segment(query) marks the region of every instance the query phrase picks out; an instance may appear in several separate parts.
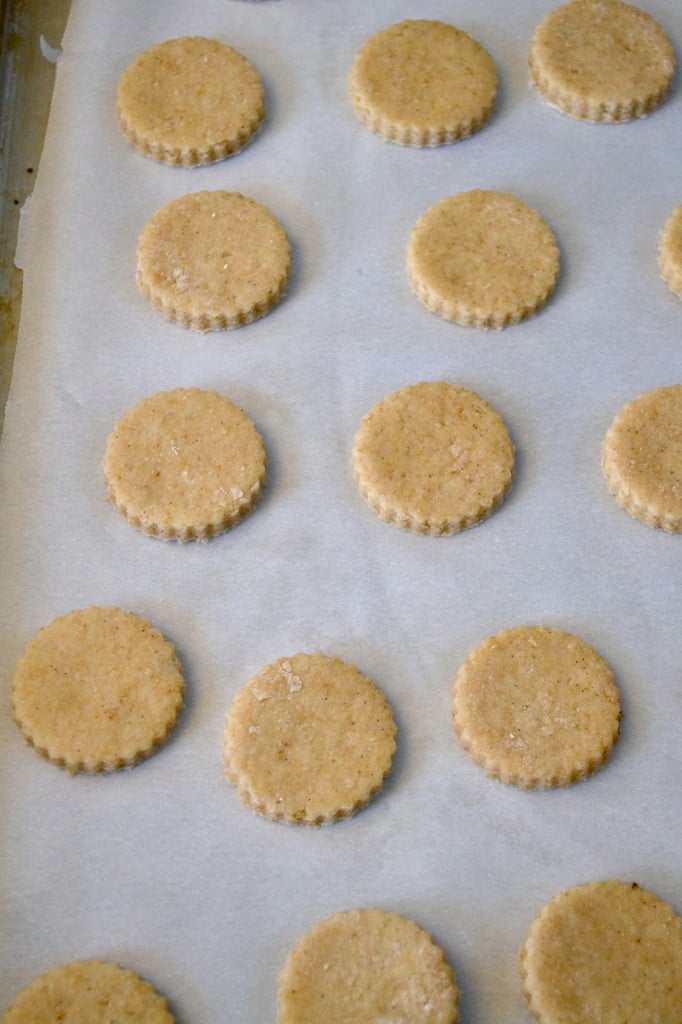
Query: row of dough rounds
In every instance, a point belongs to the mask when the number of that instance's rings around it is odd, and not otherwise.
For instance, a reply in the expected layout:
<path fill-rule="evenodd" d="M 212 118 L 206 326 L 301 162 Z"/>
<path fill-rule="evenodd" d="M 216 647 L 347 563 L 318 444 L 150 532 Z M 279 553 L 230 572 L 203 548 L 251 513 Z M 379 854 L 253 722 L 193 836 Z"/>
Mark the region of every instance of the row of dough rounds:
<path fill-rule="evenodd" d="M 269 312 L 285 294 L 291 272 L 291 246 L 284 228 L 268 209 L 248 196 L 223 190 L 206 190 L 174 198 L 151 217 L 140 234 L 137 250 L 137 284 L 144 297 L 169 320 L 196 331 L 232 329 L 254 321 Z M 554 291 L 560 274 L 560 252 L 551 228 L 538 212 L 516 196 L 496 190 L 476 189 L 449 196 L 430 207 L 418 220 L 411 233 L 406 252 L 406 268 L 411 288 L 426 308 L 446 320 L 481 329 L 501 329 L 520 322 L 541 310 Z M 661 274 L 672 290 L 682 298 L 682 205 L 667 220 L 660 239 L 658 259 Z"/>
<path fill-rule="evenodd" d="M 147 534 L 170 540 L 205 540 L 232 527 L 254 508 L 264 488 L 267 460 L 264 441 L 250 417 L 222 394 L 197 388 L 177 388 L 142 399 L 119 419 L 109 436 L 102 465 L 110 501 L 131 526 Z M 380 518 L 420 534 L 449 535 L 480 523 L 500 505 L 511 486 L 516 452 L 503 418 L 482 396 L 457 384 L 440 381 L 407 386 L 384 397 L 363 417 L 355 438 L 351 460 L 360 492 Z M 602 467 L 608 487 L 623 508 L 648 525 L 670 532 L 682 532 L 682 383 L 654 389 L 628 402 L 613 420 L 602 445 Z"/>
<path fill-rule="evenodd" d="M 224 770 L 245 803 L 269 819 L 315 825 L 351 816 L 379 791 L 393 764 L 397 731 L 392 709 L 382 691 L 354 665 L 320 652 L 294 654 L 264 667 L 239 690 L 226 716 L 223 739 Z M 110 772 L 133 765 L 154 752 L 172 734 L 183 705 L 184 675 L 175 647 L 148 619 L 115 607 L 92 606 L 62 615 L 40 630 L 26 646 L 14 672 L 11 696 L 15 720 L 29 744 L 42 756 L 70 772 Z M 458 670 L 451 693 L 452 725 L 462 744 L 491 777 L 527 790 L 570 785 L 603 766 L 618 738 L 622 711 L 619 692 L 608 664 L 583 639 L 554 627 L 522 625 L 500 631 L 472 651 Z"/>
<path fill-rule="evenodd" d="M 196 36 L 167 40 L 141 53 L 124 72 L 117 89 L 116 108 L 122 131 L 141 151 L 160 161 L 189 166 L 214 162 L 238 152 L 262 126 L 266 116 L 265 91 L 259 73 L 241 53 L 215 40 Z M 349 82 L 350 99 L 359 117 L 371 130 L 394 142 L 422 147 L 452 143 L 477 131 L 486 123 L 495 106 L 499 78 L 493 60 L 481 44 L 464 31 L 444 22 L 421 19 L 392 24 L 369 38 L 353 61 Z M 620 0 L 575 0 L 550 12 L 538 26 L 531 40 L 529 62 L 532 78 L 547 100 L 575 118 L 606 122 L 623 121 L 644 116 L 661 104 L 671 87 L 676 57 L 666 32 L 649 14 Z"/>
<path fill-rule="evenodd" d="M 265 666 L 239 690 L 225 719 L 223 749 L 225 771 L 246 804 L 270 819 L 316 825 L 352 815 L 378 792 L 390 771 L 396 747 L 396 727 L 392 710 L 382 691 L 355 666 L 323 653 L 298 653 Z M 42 756 L 70 772 L 110 772 L 133 765 L 154 752 L 173 732 L 184 702 L 184 675 L 175 647 L 152 623 L 136 614 L 114 607 L 93 606 L 71 611 L 42 628 L 26 646 L 14 672 L 11 696 L 14 718 L 29 744 Z M 608 664 L 583 639 L 556 628 L 523 625 L 500 631 L 471 652 L 456 675 L 451 698 L 453 728 L 463 745 L 489 776 L 527 790 L 569 785 L 591 774 L 606 761 L 619 734 L 621 715 L 620 694 Z"/>
<path fill-rule="evenodd" d="M 637 884 L 608 879 L 577 885 L 557 895 L 541 909 L 528 929 L 519 953 L 522 990 L 539 1024 L 624 1024 L 635 1021 L 677 1024 L 682 1003 L 682 920 L 666 902 Z M 278 1024 L 379 1024 L 382 1020 L 407 1024 L 456 1024 L 461 993 L 444 951 L 418 923 L 397 913 L 373 908 L 345 910 L 317 923 L 292 949 L 278 978 L 277 1015 Z M 61 965 L 40 976 L 18 994 L 3 1018 L 3 1024 L 54 1024 L 127 1024 L 138 1020 L 150 1024 L 174 1024 L 166 999 L 136 973 L 114 963 L 90 960 Z"/>

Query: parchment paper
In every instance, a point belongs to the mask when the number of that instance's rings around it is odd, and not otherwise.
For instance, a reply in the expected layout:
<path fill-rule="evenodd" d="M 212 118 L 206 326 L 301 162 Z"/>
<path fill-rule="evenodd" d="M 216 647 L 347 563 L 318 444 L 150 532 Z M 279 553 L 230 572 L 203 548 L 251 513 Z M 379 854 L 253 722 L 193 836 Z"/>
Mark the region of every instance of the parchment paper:
<path fill-rule="evenodd" d="M 394 909 L 422 923 L 445 949 L 462 991 L 461 1020 L 467 1024 L 529 1024 L 518 976 L 517 950 L 536 911 L 558 891 L 598 877 L 636 880 L 682 910 L 682 682 L 680 612 L 682 538 L 647 528 L 616 507 L 599 467 L 601 439 L 618 409 L 641 392 L 680 380 L 682 305 L 660 278 L 656 261 L 659 231 L 682 197 L 682 96 L 677 82 L 666 104 L 645 120 L 617 126 L 580 124 L 548 106 L 529 84 L 526 53 L 534 27 L 553 4 L 547 0 L 433 0 L 428 6 L 404 0 L 196 0 L 75 0 L 64 43 L 44 157 L 21 239 L 25 297 L 15 371 L 0 456 L 2 843 L 1 1006 L 36 974 L 74 958 L 112 958 L 139 971 L 167 995 L 180 1024 L 262 1024 L 276 1019 L 276 977 L 297 937 L 332 912 L 360 905 Z M 387 693 L 400 728 L 394 773 L 379 796 L 353 819 L 317 829 L 272 824 L 244 808 L 221 768 L 222 721 L 235 693 L 263 664 L 301 650 L 323 650 L 358 664 Z M 91 604 L 116 604 L 149 617 L 177 644 L 187 675 L 187 704 L 175 736 L 146 763 L 111 777 L 73 777 L 34 756 L 12 721 L 8 697 L 13 669 L 25 643 L 56 615 Z M 593 778 L 564 790 L 529 794 L 488 779 L 459 745 L 450 726 L 449 689 L 460 662 L 487 636 L 511 625 L 539 622 L 578 633 L 610 662 L 622 691 L 624 714 L 622 737 L 609 764 Z M 165 543 L 133 531 L 106 500 L 100 460 L 113 422 L 142 396 L 179 385 L 217 388 L 246 410 L 263 433 L 271 459 L 267 494 L 240 526 L 205 545 Z M 479 392 L 503 414 L 518 450 L 517 473 L 509 500 L 485 523 L 450 539 L 416 536 L 380 521 L 359 496 L 349 456 L 359 420 L 385 394 L 412 382 L 454 380 Z M 237 189 L 267 205 L 290 233 L 296 270 L 287 296 L 268 317 L 236 331 L 199 335 L 165 321 L 135 289 L 135 245 L 146 219 L 172 197 L 205 188 Z M 500 333 L 451 325 L 426 311 L 411 292 L 403 266 L 407 238 L 420 213 L 445 196 L 478 186 L 512 192 L 539 210 L 552 226 L 563 254 L 560 288 L 539 316 Z M 113 112 L 117 79 L 139 50 L 183 33 L 209 35 L 230 43 L 254 61 L 266 83 L 270 121 L 242 154 L 205 169 L 168 168 L 140 155 L 121 135 Z M 497 110 L 484 131 L 455 145 L 421 152 L 384 142 L 361 125 L 347 100 L 346 80 L 355 52 L 371 33 L 404 17 L 442 18 L 473 34 L 492 54 L 501 77 Z M 682 55 L 682 13 L 677 0 L 647 2 Z"/>

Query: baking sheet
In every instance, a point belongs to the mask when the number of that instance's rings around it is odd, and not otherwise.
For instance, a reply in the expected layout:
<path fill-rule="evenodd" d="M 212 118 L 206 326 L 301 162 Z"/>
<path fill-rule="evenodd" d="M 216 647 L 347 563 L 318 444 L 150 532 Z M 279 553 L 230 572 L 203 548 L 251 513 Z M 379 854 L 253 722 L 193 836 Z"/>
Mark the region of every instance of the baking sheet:
<path fill-rule="evenodd" d="M 1 669 L 5 711 L 0 717 L 2 815 L 0 989 L 3 1008 L 34 975 L 71 958 L 101 957 L 134 967 L 167 995 L 179 1022 L 259 1024 L 276 1019 L 276 976 L 296 938 L 329 913 L 359 905 L 394 909 L 420 922 L 445 948 L 462 992 L 461 1019 L 469 1024 L 529 1024 L 518 978 L 517 950 L 536 911 L 559 890 L 597 877 L 637 880 L 682 910 L 680 538 L 646 528 L 615 506 L 599 469 L 601 439 L 620 406 L 643 391 L 680 380 L 681 304 L 660 279 L 656 259 L 659 230 L 680 200 L 680 84 L 655 115 L 628 125 L 594 126 L 573 121 L 547 106 L 529 85 L 526 58 L 533 29 L 552 2 L 431 2 L 264 0 L 260 3 L 75 0 L 63 45 L 46 146 L 19 247 L 25 273 L 22 321 L 0 459 Z M 316 829 L 270 823 L 243 807 L 220 764 L 222 721 L 235 693 L 263 664 L 300 650 L 323 650 L 358 664 L 387 693 L 400 727 L 394 774 L 371 805 L 349 820 Z M 169 742 L 147 762 L 113 777 L 71 777 L 31 753 L 11 720 L 8 688 L 22 645 L 56 615 L 90 604 L 117 604 L 149 617 L 179 646 L 189 686 L 181 724 Z M 498 629 L 536 621 L 578 633 L 610 661 L 623 695 L 623 735 L 608 765 L 590 780 L 561 791 L 528 794 L 487 779 L 454 739 L 449 720 L 450 682 L 469 651 Z M 234 530 L 206 544 L 170 545 L 132 531 L 106 501 L 101 466 L 107 434 L 124 409 L 157 390 L 193 385 L 217 389 L 245 408 L 264 435 L 271 460 L 267 493 L 255 512 Z M 504 416 L 517 447 L 517 474 L 509 499 L 486 523 L 450 539 L 415 536 L 380 521 L 359 497 L 349 457 L 359 419 L 385 394 L 406 384 L 439 378 L 478 390 Z M 287 296 L 269 316 L 238 331 L 198 335 L 165 321 L 135 290 L 135 244 L 147 217 L 175 195 L 206 188 L 241 190 L 269 207 L 291 235 L 295 272 Z M 544 312 L 520 325 L 492 334 L 447 323 L 425 311 L 410 290 L 404 268 L 406 238 L 421 212 L 447 194 L 478 187 L 509 190 L 541 211 L 555 232 L 563 255 L 560 286 Z M 118 77 L 139 49 L 182 34 L 208 34 L 234 45 L 256 64 L 266 83 L 270 121 L 242 154 L 206 169 L 169 168 L 141 156 L 120 134 L 112 109 Z M 346 98 L 346 79 L 354 54 L 368 35 L 395 20 L 424 16 L 450 21 L 474 35 L 492 54 L 501 77 L 497 111 L 483 132 L 452 146 L 421 152 L 385 143 L 359 124 Z M 676 0 L 647 3 L 682 55 L 682 14 Z"/>

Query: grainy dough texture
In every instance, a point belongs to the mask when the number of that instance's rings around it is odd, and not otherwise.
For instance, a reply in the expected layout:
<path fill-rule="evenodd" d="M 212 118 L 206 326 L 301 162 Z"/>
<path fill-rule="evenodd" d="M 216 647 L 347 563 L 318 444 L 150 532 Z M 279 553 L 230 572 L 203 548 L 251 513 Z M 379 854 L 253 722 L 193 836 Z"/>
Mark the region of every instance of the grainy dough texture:
<path fill-rule="evenodd" d="M 560 264 L 559 251 L 552 231 L 536 210 L 510 194 L 479 189 L 447 197 L 428 209 L 420 218 L 412 231 L 407 248 L 407 271 L 412 289 L 426 308 L 444 318 L 466 326 L 500 329 L 519 322 L 537 312 L 547 301 L 556 286 Z"/>
<path fill-rule="evenodd" d="M 116 423 L 108 439 L 103 465 L 110 500 L 131 526 L 149 535 L 182 541 L 205 540 L 234 526 L 252 509 L 260 495 L 266 472 L 266 454 L 263 440 L 250 418 L 227 398 L 214 392 L 195 388 L 179 388 L 142 399 Z"/>
<path fill-rule="evenodd" d="M 116 104 L 118 118 L 125 136 L 144 153 L 160 161 L 188 166 L 212 163 L 239 151 L 259 129 L 265 117 L 264 88 L 258 72 L 248 60 L 230 46 L 202 37 L 183 37 L 158 44 L 141 53 L 127 68 L 118 84 Z"/>
<path fill-rule="evenodd" d="M 501 503 L 511 484 L 514 467 L 514 447 L 502 418 L 488 403 L 473 391 L 448 382 L 421 382 L 390 394 L 374 406 L 363 419 L 356 436 L 353 452 L 353 467 L 361 494 L 380 517 L 403 528 L 434 535 L 451 534 L 481 522 Z"/>
<path fill-rule="evenodd" d="M 542 1024 L 676 1024 L 682 1021 L 682 920 L 666 902 L 636 884 L 612 880 L 592 882 L 573 887 L 555 897 L 538 914 L 528 931 L 519 955 L 523 988 L 534 1016 Z"/>
<path fill-rule="evenodd" d="M 660 105 L 669 91 L 675 70 L 675 56 L 671 43 L 662 27 L 647 13 L 620 0 L 575 0 L 548 13 L 536 29 L 531 42 L 529 63 L 533 80 L 547 100 L 574 118 L 597 122 L 621 122 L 644 116 Z"/>
<path fill-rule="evenodd" d="M 432 1024 L 454 1024 L 458 1016 L 459 992 L 443 951 L 426 931 L 414 922 L 397 914 L 374 909 L 355 909 L 336 914 L 320 922 L 297 942 L 279 976 L 278 1005 L 278 1024 Z"/>
<path fill-rule="evenodd" d="M 357 667 L 321 653 L 300 653 L 265 667 L 240 690 L 226 718 L 224 736 L 224 760 L 227 777 L 236 784 L 242 800 L 256 811 L 272 819 L 315 825 L 351 815 L 378 791 L 390 769 L 395 748 L 396 728 L 391 708 L 380 690 Z"/>
<path fill-rule="evenodd" d="M 174 645 L 146 619 L 115 607 L 92 607 L 72 611 L 39 630 L 34 639 L 27 644 L 15 670 L 11 693 L 14 717 L 26 739 L 40 755 L 71 772 L 99 773 L 116 770 L 134 764 L 151 753 L 167 738 L 176 723 L 183 703 L 184 684 L 182 669 Z"/>
<path fill-rule="evenodd" d="M 350 75 L 349 88 L 351 101 L 360 119 L 373 131 L 394 142 L 421 147 L 450 143 L 472 134 L 483 126 L 494 108 L 498 82 L 494 62 L 485 49 L 467 33 L 443 22 L 428 20 L 405 20 L 378 32 L 367 41 L 356 56 Z"/>
<path fill-rule="evenodd" d="M 682 384 L 675 384 L 650 391 L 627 403 L 614 419 L 605 437 L 602 450 L 602 467 L 608 487 L 620 506 L 647 525 L 673 533 L 682 532 Z"/>
<path fill-rule="evenodd" d="M 456 677 L 452 693 L 453 727 L 463 746 L 489 776 L 527 790 L 567 785 L 590 775 L 606 761 L 618 737 L 621 714 L 619 693 L 609 666 L 594 650 L 577 636 L 543 626 L 518 626 L 488 638 L 468 656 Z"/>
<path fill-rule="evenodd" d="M 147 1024 L 174 1024 L 174 1019 L 169 1011 L 166 999 L 132 970 L 123 968 L 114 963 L 94 961 L 75 961 L 52 969 L 35 979 L 15 997 L 14 1001 L 3 1017 L 2 1024 L 133 1024 L 138 1021 Z"/>
<path fill-rule="evenodd" d="M 277 303 L 285 291 L 291 269 L 291 253 L 288 238 L 282 226 L 265 207 L 240 193 L 215 190 L 187 194 L 169 202 L 152 216 L 141 233 L 137 250 L 137 284 L 142 293 L 166 318 L 183 326 L 200 332 L 235 328 L 262 317 Z"/>
<path fill-rule="evenodd" d="M 671 289 L 678 297 L 682 298 L 682 204 L 674 210 L 665 224 L 659 244 L 659 265 L 662 277 Z"/>

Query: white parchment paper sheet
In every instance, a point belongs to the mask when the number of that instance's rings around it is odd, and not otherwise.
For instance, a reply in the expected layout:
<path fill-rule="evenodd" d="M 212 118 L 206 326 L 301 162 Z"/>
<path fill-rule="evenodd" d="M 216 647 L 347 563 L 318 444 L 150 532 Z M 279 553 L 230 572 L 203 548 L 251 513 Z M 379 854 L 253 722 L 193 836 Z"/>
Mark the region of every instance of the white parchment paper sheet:
<path fill-rule="evenodd" d="M 559 890 L 597 877 L 637 880 L 682 910 L 682 672 L 680 618 L 681 538 L 648 529 L 618 508 L 607 492 L 599 467 L 601 438 L 621 405 L 645 390 L 681 380 L 682 304 L 660 279 L 656 261 L 659 232 L 682 196 L 682 97 L 678 82 L 666 104 L 644 121 L 599 127 L 571 120 L 546 105 L 529 84 L 526 53 L 535 24 L 554 5 L 546 0 L 434 0 L 429 5 L 401 0 L 199 0 L 191 4 L 161 0 L 75 0 L 64 44 L 45 151 L 24 235 L 25 295 L 15 373 L 0 456 L 1 675 L 2 923 L 0 986 L 3 1008 L 34 975 L 72 958 L 107 957 L 137 969 L 167 995 L 180 1024 L 259 1024 L 275 1020 L 276 976 L 296 938 L 326 914 L 358 905 L 394 909 L 421 922 L 445 948 L 462 990 L 461 1020 L 469 1024 L 529 1024 L 518 978 L 517 950 L 536 911 Z M 235 693 L 264 663 L 300 650 L 323 650 L 358 664 L 386 692 L 399 722 L 399 753 L 386 789 L 354 819 L 316 830 L 268 823 L 244 807 L 221 771 L 222 721 Z M 31 753 L 12 721 L 8 698 L 13 668 L 25 643 L 55 616 L 88 604 L 116 604 L 152 618 L 178 646 L 187 674 L 187 705 L 174 738 L 146 763 L 113 777 L 71 777 Z M 623 695 L 623 737 L 608 765 L 590 780 L 562 791 L 528 794 L 489 780 L 456 743 L 449 720 L 450 682 L 469 651 L 498 629 L 536 621 L 578 633 L 610 661 Z M 208 544 L 170 545 L 134 532 L 105 500 L 101 461 L 108 432 L 124 410 L 155 390 L 191 385 L 218 389 L 247 410 L 265 437 L 271 461 L 267 493 L 257 510 L 234 530 Z M 380 521 L 358 496 L 349 455 L 360 418 L 385 394 L 406 384 L 439 378 L 478 390 L 505 417 L 518 451 L 517 476 L 507 503 L 486 523 L 451 539 L 414 536 Z M 166 322 L 135 290 L 135 245 L 147 217 L 172 197 L 204 188 L 239 190 L 268 205 L 290 234 L 296 270 L 287 296 L 269 316 L 239 331 L 198 335 Z M 475 187 L 509 190 L 541 211 L 555 231 L 563 255 L 560 287 L 545 310 L 524 324 L 491 334 L 449 324 L 426 312 L 410 291 L 404 268 L 406 238 L 421 212 L 446 195 Z M 257 65 L 266 83 L 270 121 L 241 155 L 202 170 L 172 169 L 141 156 L 120 134 L 113 111 L 117 78 L 140 49 L 182 34 L 208 34 L 234 45 Z M 361 126 L 347 101 L 346 79 L 354 54 L 367 36 L 395 20 L 425 16 L 447 20 L 475 36 L 491 52 L 501 76 L 497 110 L 483 132 L 453 146 L 421 152 L 386 143 Z M 664 25 L 682 56 L 682 11 L 677 0 L 651 0 L 646 7 Z"/>

